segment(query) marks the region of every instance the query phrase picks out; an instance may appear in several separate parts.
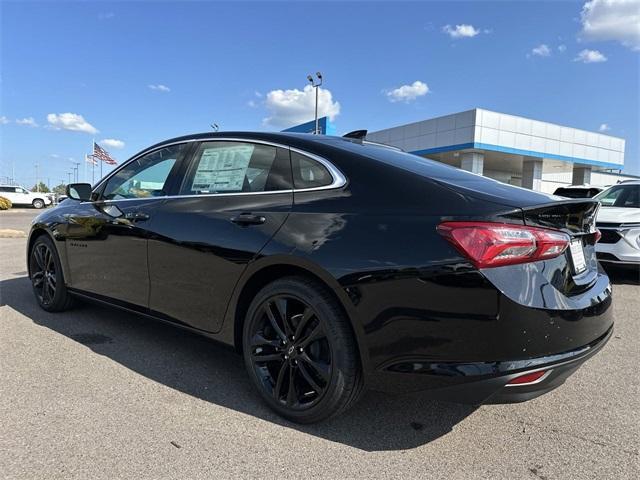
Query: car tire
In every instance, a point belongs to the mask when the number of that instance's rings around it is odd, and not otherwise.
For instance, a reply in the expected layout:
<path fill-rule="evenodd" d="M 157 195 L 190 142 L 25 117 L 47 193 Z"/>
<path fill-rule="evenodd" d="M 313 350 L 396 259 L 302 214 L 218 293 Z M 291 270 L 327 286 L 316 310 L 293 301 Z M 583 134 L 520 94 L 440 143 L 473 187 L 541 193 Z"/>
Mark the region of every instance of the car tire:
<path fill-rule="evenodd" d="M 40 199 L 34 199 L 32 203 L 32 206 L 37 209 L 41 209 L 44 208 L 45 204 L 44 200 Z"/>
<path fill-rule="evenodd" d="M 41 235 L 34 242 L 29 253 L 29 275 L 32 283 L 32 287 L 37 300 L 40 307 L 46 311 L 51 312 L 59 312 L 67 310 L 72 306 L 73 300 L 65 285 L 60 259 L 52 240 L 46 235 Z"/>
<path fill-rule="evenodd" d="M 336 300 L 327 288 L 319 282 L 308 278 L 295 276 L 279 279 L 265 286 L 255 297 L 248 309 L 243 329 L 243 354 L 246 367 L 252 382 L 268 405 L 280 415 L 293 422 L 307 424 L 321 421 L 345 411 L 357 402 L 363 390 L 363 378 L 356 343 L 349 320 Z"/>

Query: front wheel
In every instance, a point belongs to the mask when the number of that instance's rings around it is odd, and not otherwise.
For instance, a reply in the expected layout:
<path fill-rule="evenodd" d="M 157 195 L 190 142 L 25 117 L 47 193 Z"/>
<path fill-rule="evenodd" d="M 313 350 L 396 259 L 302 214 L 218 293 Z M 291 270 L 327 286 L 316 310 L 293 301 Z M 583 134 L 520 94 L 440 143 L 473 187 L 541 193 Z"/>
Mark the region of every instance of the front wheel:
<path fill-rule="evenodd" d="M 33 290 L 40 307 L 49 312 L 57 312 L 66 310 L 71 307 L 72 299 L 65 286 L 60 260 L 54 245 L 51 239 L 44 234 L 36 239 L 31 249 L 29 257 L 29 272 Z"/>
<path fill-rule="evenodd" d="M 287 277 L 273 282 L 265 287 L 256 295 L 249 308 L 243 330 L 243 351 L 246 367 L 254 384 L 267 404 L 283 417 L 298 423 L 315 423 L 342 412 L 354 404 L 359 397 L 363 387 L 362 375 L 355 340 L 348 320 L 337 302 L 324 286 L 317 282 L 303 277 Z"/>
<path fill-rule="evenodd" d="M 45 204 L 43 200 L 41 199 L 34 199 L 32 203 L 33 207 L 37 209 L 41 209 L 44 208 Z"/>

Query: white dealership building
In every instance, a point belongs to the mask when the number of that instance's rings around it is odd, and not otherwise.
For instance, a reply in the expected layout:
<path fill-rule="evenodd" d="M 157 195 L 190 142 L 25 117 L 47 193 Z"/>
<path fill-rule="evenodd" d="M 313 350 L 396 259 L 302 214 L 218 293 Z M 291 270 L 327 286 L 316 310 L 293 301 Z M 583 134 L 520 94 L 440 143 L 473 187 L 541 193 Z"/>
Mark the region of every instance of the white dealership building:
<path fill-rule="evenodd" d="M 602 186 L 614 184 L 620 180 L 635 177 L 619 174 L 624 166 L 625 140 L 618 137 L 513 115 L 476 108 L 470 110 L 368 133 L 367 140 L 398 146 L 405 151 L 452 165 L 511 184 L 551 193 L 559 186 L 587 184 Z"/>

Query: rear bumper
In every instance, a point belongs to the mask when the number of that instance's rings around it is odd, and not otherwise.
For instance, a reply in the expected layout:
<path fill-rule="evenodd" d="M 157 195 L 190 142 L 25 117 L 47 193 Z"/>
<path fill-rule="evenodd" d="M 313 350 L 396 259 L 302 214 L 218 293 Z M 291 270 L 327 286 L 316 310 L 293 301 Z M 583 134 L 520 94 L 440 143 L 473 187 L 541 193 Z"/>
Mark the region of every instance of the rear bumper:
<path fill-rule="evenodd" d="M 612 325 L 605 334 L 587 345 L 567 352 L 530 359 L 509 361 L 464 363 L 422 363 L 418 361 L 395 364 L 387 370 L 384 390 L 404 391 L 428 389 L 425 393 L 429 398 L 466 404 L 510 403 L 523 402 L 544 394 L 558 387 L 586 361 L 594 355 L 607 343 L 613 332 Z M 537 381 L 528 384 L 506 385 L 521 375 L 545 370 L 545 375 Z"/>

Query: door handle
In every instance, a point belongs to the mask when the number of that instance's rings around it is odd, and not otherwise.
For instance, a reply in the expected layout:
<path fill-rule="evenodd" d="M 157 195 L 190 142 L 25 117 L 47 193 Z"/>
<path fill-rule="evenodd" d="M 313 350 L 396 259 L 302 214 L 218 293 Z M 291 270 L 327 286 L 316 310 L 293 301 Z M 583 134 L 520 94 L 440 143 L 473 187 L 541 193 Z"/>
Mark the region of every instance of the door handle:
<path fill-rule="evenodd" d="M 243 213 L 231 218 L 231 222 L 235 223 L 241 226 L 259 225 L 265 223 L 266 219 L 264 216 L 251 214 L 252 213 Z"/>
<path fill-rule="evenodd" d="M 127 212 L 125 215 L 125 219 L 135 222 L 138 221 L 142 221 L 147 220 L 151 217 L 147 214 L 142 212 Z"/>

